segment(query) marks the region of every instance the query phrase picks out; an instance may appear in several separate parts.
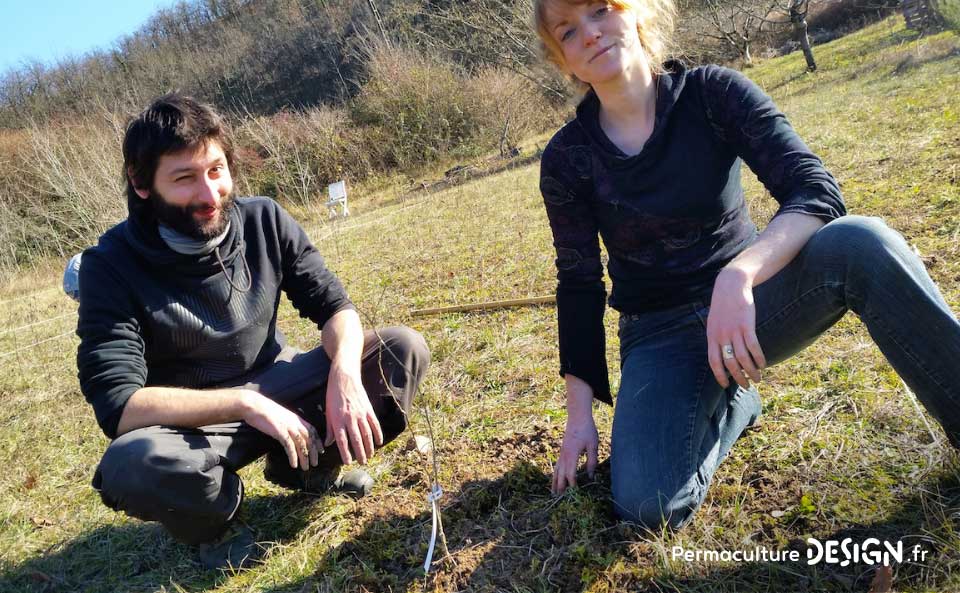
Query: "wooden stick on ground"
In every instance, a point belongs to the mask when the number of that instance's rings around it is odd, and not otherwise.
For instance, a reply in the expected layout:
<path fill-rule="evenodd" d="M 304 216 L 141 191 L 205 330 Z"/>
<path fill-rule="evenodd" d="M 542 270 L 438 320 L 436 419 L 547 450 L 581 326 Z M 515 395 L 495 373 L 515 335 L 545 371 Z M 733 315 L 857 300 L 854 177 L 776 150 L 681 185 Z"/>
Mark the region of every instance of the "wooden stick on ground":
<path fill-rule="evenodd" d="M 412 316 L 423 316 L 459 312 L 482 310 L 489 310 L 533 305 L 552 304 L 556 302 L 556 298 L 554 295 L 480 303 L 475 303 L 435 308 L 422 309 L 410 311 Z"/>

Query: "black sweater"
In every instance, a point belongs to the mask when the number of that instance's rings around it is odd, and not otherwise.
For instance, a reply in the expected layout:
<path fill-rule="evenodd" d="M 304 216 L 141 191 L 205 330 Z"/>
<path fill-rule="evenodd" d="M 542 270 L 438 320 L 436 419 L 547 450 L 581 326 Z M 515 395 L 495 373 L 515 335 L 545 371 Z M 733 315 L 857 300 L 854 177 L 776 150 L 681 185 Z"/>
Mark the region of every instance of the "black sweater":
<path fill-rule="evenodd" d="M 125 403 L 134 392 L 145 385 L 202 388 L 228 383 L 274 360 L 284 343 L 276 327 L 280 290 L 285 292 L 301 315 L 322 326 L 335 312 L 352 306 L 339 280 L 330 272 L 300 226 L 272 200 L 265 198 L 240 198 L 231 212 L 231 231 L 217 249 L 224 267 L 217 260 L 216 253 L 201 256 L 176 254 L 162 241 L 145 202 L 130 200 L 130 217 L 107 232 L 83 255 L 78 333 L 81 340 L 77 358 L 81 390 L 94 409 L 99 424 L 107 437 L 114 438 Z M 249 291 L 236 290 L 247 287 L 247 269 L 251 275 Z"/>
<path fill-rule="evenodd" d="M 556 133 L 542 155 L 540 184 L 557 252 L 560 374 L 571 373 L 587 382 L 598 399 L 611 403 L 605 355 L 603 319 L 605 294 L 598 236 L 602 238 L 609 254 L 608 270 L 612 283 L 610 306 L 623 313 L 643 313 L 701 300 L 708 302 L 717 273 L 756 239 L 757 231 L 746 206 L 741 185 L 741 161 L 745 161 L 780 205 L 777 215 L 788 212 L 806 213 L 828 221 L 846 214 L 837 182 L 799 137 L 769 97 L 741 73 L 713 65 L 688 71 L 676 61 L 667 65 L 671 73 L 659 76 L 654 130 L 639 154 L 627 157 L 606 137 L 599 124 L 599 99 L 590 91 L 578 107 L 576 118 Z"/>

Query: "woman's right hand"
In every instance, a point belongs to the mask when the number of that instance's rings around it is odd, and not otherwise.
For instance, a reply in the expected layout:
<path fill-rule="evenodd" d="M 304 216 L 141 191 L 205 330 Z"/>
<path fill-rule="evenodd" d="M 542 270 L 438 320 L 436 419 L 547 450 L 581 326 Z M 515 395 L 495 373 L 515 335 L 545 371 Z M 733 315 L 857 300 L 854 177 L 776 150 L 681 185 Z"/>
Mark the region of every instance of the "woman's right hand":
<path fill-rule="evenodd" d="M 586 452 L 588 476 L 592 477 L 598 461 L 598 432 L 593 418 L 592 409 L 593 391 L 586 382 L 568 373 L 566 377 L 567 407 L 568 418 L 559 456 L 555 466 L 551 489 L 554 495 L 562 494 L 569 486 L 576 486 L 576 476 L 580 457 Z"/>
<path fill-rule="evenodd" d="M 598 461 L 598 432 L 592 414 L 579 419 L 568 418 L 558 460 L 555 466 L 551 489 L 554 495 L 561 495 L 569 486 L 576 486 L 576 475 L 580 458 L 585 451 L 587 458 L 587 474 L 592 477 Z"/>

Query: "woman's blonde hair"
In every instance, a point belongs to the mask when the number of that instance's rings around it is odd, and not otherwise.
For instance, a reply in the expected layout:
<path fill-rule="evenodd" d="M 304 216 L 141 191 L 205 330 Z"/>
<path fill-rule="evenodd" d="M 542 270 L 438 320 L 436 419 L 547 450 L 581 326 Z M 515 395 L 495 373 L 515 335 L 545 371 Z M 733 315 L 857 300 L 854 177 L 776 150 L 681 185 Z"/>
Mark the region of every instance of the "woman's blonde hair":
<path fill-rule="evenodd" d="M 639 38 L 652 70 L 656 73 L 663 73 L 662 65 L 667 56 L 670 39 L 673 29 L 676 10 L 673 0 L 608 0 L 606 3 L 618 10 L 631 11 L 637 16 Z M 566 65 L 560 45 L 549 30 L 546 15 L 547 4 L 554 2 L 561 2 L 572 5 L 588 4 L 597 0 L 534 0 L 534 27 L 541 40 L 541 49 L 546 60 L 554 64 L 565 74 L 572 77 Z"/>

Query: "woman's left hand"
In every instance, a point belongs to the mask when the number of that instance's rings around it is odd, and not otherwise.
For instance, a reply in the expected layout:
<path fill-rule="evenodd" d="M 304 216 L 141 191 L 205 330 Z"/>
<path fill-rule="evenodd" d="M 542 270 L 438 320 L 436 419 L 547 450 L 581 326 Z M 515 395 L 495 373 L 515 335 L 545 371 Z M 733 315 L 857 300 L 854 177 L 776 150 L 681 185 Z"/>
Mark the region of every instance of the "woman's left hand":
<path fill-rule="evenodd" d="M 707 346 L 709 363 L 718 383 L 726 389 L 729 385 L 728 375 L 744 388 L 749 388 L 751 378 L 755 383 L 761 379 L 760 371 L 767 364 L 755 332 L 756 321 L 751 278 L 741 270 L 729 267 L 723 269 L 718 276 L 714 286 L 707 323 Z"/>

